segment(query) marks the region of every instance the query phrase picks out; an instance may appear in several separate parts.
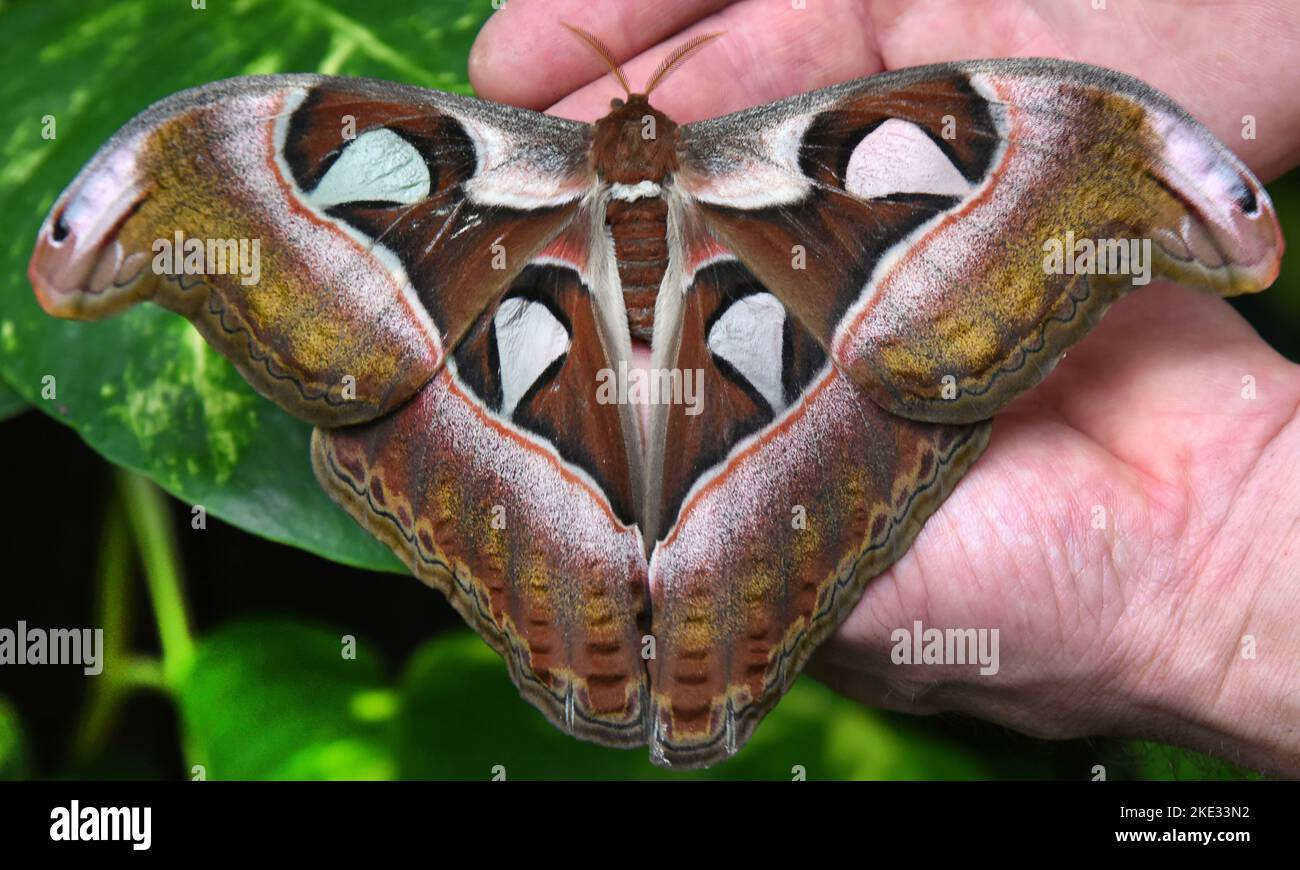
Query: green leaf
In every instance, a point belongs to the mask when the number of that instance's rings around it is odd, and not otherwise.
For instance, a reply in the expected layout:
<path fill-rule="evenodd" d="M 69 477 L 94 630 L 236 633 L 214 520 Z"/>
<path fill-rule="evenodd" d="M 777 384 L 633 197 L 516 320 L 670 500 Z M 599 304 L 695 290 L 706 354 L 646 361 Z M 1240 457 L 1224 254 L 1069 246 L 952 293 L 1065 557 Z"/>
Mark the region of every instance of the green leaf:
<path fill-rule="evenodd" d="M 28 770 L 28 754 L 26 737 L 17 711 L 5 696 L 0 696 L 0 780 L 17 780 L 26 778 Z"/>
<path fill-rule="evenodd" d="M 277 619 L 229 624 L 201 643 L 194 666 L 179 692 L 190 764 L 202 764 L 209 779 L 490 779 L 499 772 L 507 779 L 589 778 L 604 779 L 813 779 L 973 778 L 990 775 L 990 767 L 969 749 L 910 720 L 874 713 L 804 678 L 761 725 L 750 744 L 734 758 L 705 771 L 667 771 L 650 765 L 645 748 L 618 750 L 583 742 L 560 732 L 517 694 L 499 657 L 468 630 L 452 632 L 429 641 L 413 654 L 397 686 L 387 682 L 371 645 L 358 640 L 355 660 L 341 657 L 343 633 Z"/>
<path fill-rule="evenodd" d="M 752 741 L 733 758 L 705 771 L 673 772 L 651 766 L 644 748 L 623 750 L 600 747 L 563 734 L 521 698 L 510 681 L 503 661 L 479 639 L 467 632 L 456 632 L 431 640 L 413 655 L 400 687 L 401 713 L 396 720 L 396 754 L 402 778 L 490 779 L 498 772 L 510 779 L 587 778 L 610 779 L 791 779 L 800 773 L 808 779 L 976 778 L 990 774 L 977 755 L 959 744 L 931 735 L 913 721 L 883 716 L 840 697 L 805 676 L 758 727 Z"/>
<path fill-rule="evenodd" d="M 6 134 L 0 138 L 0 206 L 11 220 L 0 255 L 0 376 L 21 398 L 76 429 L 90 446 L 112 461 L 148 475 L 173 494 L 251 532 L 357 566 L 402 571 L 400 563 L 329 500 L 314 480 L 308 456 L 309 429 L 260 397 L 178 317 L 149 305 L 100 323 L 72 323 L 51 318 L 38 307 L 25 274 L 38 226 L 57 195 L 109 135 L 150 103 L 181 89 L 239 74 L 311 70 L 377 77 L 468 93 L 465 71 L 469 45 L 492 5 L 481 0 L 451 0 L 433 4 L 417 0 L 246 0 L 238 3 L 210 2 L 203 11 L 174 0 L 123 0 L 110 4 L 51 0 L 0 6 L 0 27 L 6 35 L 0 87 Z M 42 377 L 54 376 L 55 399 L 41 399 Z M 55 138 L 42 137 L 52 119 Z"/>
<path fill-rule="evenodd" d="M 645 749 L 621 750 L 600 747 L 563 734 L 518 694 L 500 657 L 479 638 L 467 632 L 451 632 L 429 641 L 412 656 L 400 688 L 402 714 L 397 723 L 396 752 L 402 779 L 453 779 L 488 780 L 500 769 L 507 779 L 597 778 L 602 779 L 660 778 L 663 774 L 647 763 Z"/>
<path fill-rule="evenodd" d="M 24 398 L 2 380 L 0 380 L 0 422 L 16 415 L 27 409 L 28 404 Z"/>
<path fill-rule="evenodd" d="M 1129 748 L 1134 778 L 1147 781 L 1259 780 L 1264 778 L 1259 772 L 1237 766 L 1227 761 L 1189 750 L 1149 741 L 1134 741 Z"/>
<path fill-rule="evenodd" d="M 343 633 L 278 620 L 232 623 L 215 632 L 201 643 L 192 669 L 181 687 L 179 698 L 191 765 L 203 765 L 206 779 L 390 779 L 396 770 L 388 747 L 389 721 L 396 711 L 394 694 L 384 685 L 381 665 L 370 644 L 357 641 L 355 658 L 345 658 Z"/>

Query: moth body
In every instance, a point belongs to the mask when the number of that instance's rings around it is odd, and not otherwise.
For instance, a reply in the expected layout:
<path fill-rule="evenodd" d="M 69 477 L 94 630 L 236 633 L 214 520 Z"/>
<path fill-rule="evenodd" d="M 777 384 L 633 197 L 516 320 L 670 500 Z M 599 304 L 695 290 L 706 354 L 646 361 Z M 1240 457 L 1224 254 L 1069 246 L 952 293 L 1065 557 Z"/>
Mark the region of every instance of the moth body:
<path fill-rule="evenodd" d="M 646 343 L 652 340 L 655 302 L 668 266 L 667 208 L 664 191 L 678 165 L 679 127 L 664 114 L 653 108 L 644 94 L 631 94 L 626 101 L 613 100 L 610 113 L 595 123 L 590 160 L 595 174 L 607 188 L 606 223 L 614 250 L 630 331 L 633 338 Z"/>

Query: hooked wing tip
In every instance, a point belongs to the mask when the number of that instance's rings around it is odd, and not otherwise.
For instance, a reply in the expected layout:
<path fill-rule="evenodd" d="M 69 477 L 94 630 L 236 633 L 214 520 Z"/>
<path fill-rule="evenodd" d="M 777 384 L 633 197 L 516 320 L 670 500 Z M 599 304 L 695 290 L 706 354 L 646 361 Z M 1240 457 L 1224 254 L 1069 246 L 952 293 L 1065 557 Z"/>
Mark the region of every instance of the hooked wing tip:
<path fill-rule="evenodd" d="M 139 285 L 147 270 L 149 254 L 122 240 L 122 230 L 148 198 L 129 182 L 123 184 L 115 169 L 101 173 L 90 170 L 57 201 L 38 232 L 27 274 L 39 303 L 48 314 L 65 318 L 94 319 L 114 313 L 134 302 Z"/>
<path fill-rule="evenodd" d="M 1225 296 L 1259 292 L 1269 287 L 1277 279 L 1285 246 L 1277 214 L 1265 187 L 1229 149 L 1205 131 L 1169 113 L 1156 112 L 1151 122 L 1161 139 L 1161 152 L 1154 173 L 1160 183 L 1183 203 L 1188 212 L 1178 227 L 1168 228 L 1158 240 L 1173 259 L 1193 265 L 1200 274 L 1186 275 L 1176 274 L 1171 277 L 1209 284 L 1209 288 Z"/>

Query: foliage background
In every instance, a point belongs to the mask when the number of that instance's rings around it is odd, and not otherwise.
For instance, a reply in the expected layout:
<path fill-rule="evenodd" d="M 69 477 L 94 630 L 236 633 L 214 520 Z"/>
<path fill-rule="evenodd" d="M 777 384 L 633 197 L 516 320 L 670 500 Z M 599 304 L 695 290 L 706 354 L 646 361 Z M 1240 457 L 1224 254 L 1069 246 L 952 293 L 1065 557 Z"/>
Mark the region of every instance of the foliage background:
<path fill-rule="evenodd" d="M 73 324 L 48 318 L 36 305 L 24 273 L 36 230 L 56 195 L 103 141 L 139 110 L 174 91 L 237 74 L 310 71 L 373 76 L 469 93 L 464 71 L 471 39 L 492 9 L 489 0 L 209 0 L 201 11 L 184 0 L 0 0 L 0 112 L 0 409 L 0 444 L 9 490 L 0 502 L 7 556 L 0 591 L 0 626 L 103 626 L 107 651 L 103 675 L 90 680 L 72 666 L 0 670 L 0 777 L 187 777 L 200 765 L 206 778 L 487 778 L 501 764 L 509 777 L 683 777 L 653 769 L 642 753 L 607 750 L 564 737 L 518 697 L 496 655 L 463 627 L 442 598 L 401 573 L 399 563 L 330 502 L 314 481 L 307 458 L 308 428 L 261 399 L 179 318 L 147 305 L 100 324 Z M 813 778 L 1089 777 L 1099 762 L 1112 778 L 1244 777 L 1248 771 L 1167 747 L 1101 741 L 1041 742 L 963 717 L 914 718 L 868 711 L 804 677 L 735 759 L 691 778 L 788 778 L 798 764 Z M 1238 305 L 1267 338 L 1291 359 L 1300 359 L 1300 261 L 1291 257 L 1276 288 Z M 1289 238 L 1300 230 L 1300 186 L 1295 173 L 1270 187 Z M 57 399 L 40 399 L 42 376 L 57 377 Z M 191 505 L 205 506 L 207 529 L 191 528 Z M 341 637 L 356 638 L 356 660 L 340 657 Z M 42 117 L 56 117 L 57 138 L 41 139 Z"/>

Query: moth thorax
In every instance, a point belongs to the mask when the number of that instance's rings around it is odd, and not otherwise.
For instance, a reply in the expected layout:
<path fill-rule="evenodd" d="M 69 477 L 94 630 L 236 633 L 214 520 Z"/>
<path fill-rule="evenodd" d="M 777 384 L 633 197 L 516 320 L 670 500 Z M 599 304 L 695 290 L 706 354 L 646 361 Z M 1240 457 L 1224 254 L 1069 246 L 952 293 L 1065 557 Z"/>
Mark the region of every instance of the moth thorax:
<path fill-rule="evenodd" d="M 592 164 L 599 176 L 607 182 L 634 184 L 644 181 L 662 183 L 677 167 L 677 125 L 665 115 L 652 107 L 644 95 L 631 95 L 625 104 L 616 104 L 610 114 L 596 122 L 592 146 Z"/>

